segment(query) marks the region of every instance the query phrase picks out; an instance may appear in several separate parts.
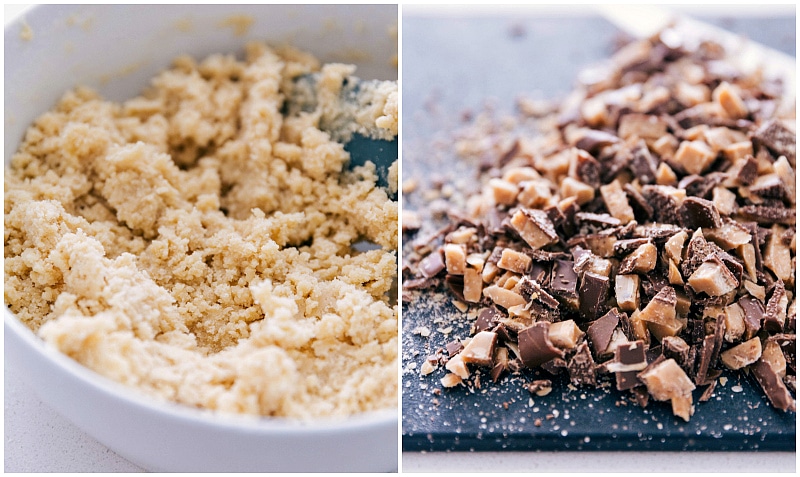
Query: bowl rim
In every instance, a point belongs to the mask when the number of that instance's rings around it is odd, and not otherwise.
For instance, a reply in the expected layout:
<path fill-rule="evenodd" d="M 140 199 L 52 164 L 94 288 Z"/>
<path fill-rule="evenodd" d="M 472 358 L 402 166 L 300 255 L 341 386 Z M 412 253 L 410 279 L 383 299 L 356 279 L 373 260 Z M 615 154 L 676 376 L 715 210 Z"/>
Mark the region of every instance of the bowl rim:
<path fill-rule="evenodd" d="M 392 425 L 398 428 L 400 408 L 399 359 L 398 354 L 398 393 L 396 406 L 361 412 L 344 416 L 329 416 L 307 419 L 272 416 L 251 415 L 197 408 L 149 395 L 133 387 L 127 386 L 102 375 L 79 363 L 43 340 L 17 318 L 8 308 L 7 303 L 4 309 L 4 340 L 15 339 L 24 347 L 42 356 L 62 373 L 90 388 L 120 401 L 126 406 L 133 407 L 162 417 L 194 424 L 201 424 L 224 431 L 245 431 L 250 433 L 266 435 L 276 433 L 295 435 L 365 431 L 378 427 Z M 18 8 L 11 17 L 5 19 L 4 36 L 16 35 L 16 29 L 25 24 L 26 16 L 41 15 L 48 6 L 55 7 L 60 5 L 28 5 Z M 9 348 L 4 345 L 4 360 Z M 40 390 L 35 388 L 35 394 L 39 395 Z M 21 376 L 22 381 L 30 381 Z"/>

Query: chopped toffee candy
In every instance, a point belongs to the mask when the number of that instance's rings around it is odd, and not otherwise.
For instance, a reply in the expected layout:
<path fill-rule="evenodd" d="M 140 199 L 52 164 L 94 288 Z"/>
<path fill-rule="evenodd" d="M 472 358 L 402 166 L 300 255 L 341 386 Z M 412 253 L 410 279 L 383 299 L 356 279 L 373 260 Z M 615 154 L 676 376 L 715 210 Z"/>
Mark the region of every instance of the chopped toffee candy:
<path fill-rule="evenodd" d="M 497 334 L 490 331 L 481 331 L 474 335 L 468 343 L 464 347 L 460 354 L 465 363 L 470 363 L 482 366 L 491 366 L 493 362 L 494 350 L 497 340 Z"/>
<path fill-rule="evenodd" d="M 739 284 L 736 278 L 716 255 L 714 255 L 699 266 L 689 278 L 687 282 L 690 287 L 697 292 L 703 292 L 713 297 L 724 295 L 736 289 Z"/>
<path fill-rule="evenodd" d="M 675 360 L 670 358 L 651 365 L 637 376 L 646 386 L 650 395 L 657 400 L 662 401 L 671 400 L 674 414 L 688 421 L 694 412 L 694 407 L 692 403 L 692 392 L 696 387 Z"/>
<path fill-rule="evenodd" d="M 757 336 L 749 340 L 731 348 L 721 353 L 720 359 L 723 364 L 730 369 L 737 370 L 742 368 L 755 362 L 761 357 L 762 351 L 761 341 Z"/>
<path fill-rule="evenodd" d="M 723 370 L 739 375 L 751 374 L 775 409 L 794 410 L 796 306 L 796 141 L 791 104 L 783 104 L 779 83 L 765 82 L 761 74 L 738 71 L 714 41 L 694 45 L 666 32 L 623 48 L 589 80 L 583 80 L 562 105 L 553 104 L 530 115 L 530 105 L 500 124 L 487 115 L 454 141 L 456 154 L 475 160 L 477 182 L 462 177 L 436 178 L 428 210 L 414 202 L 414 214 L 404 216 L 404 224 L 403 306 L 430 293 L 447 292 L 472 336 L 452 341 L 423 362 L 420 374 L 451 388 L 463 384 L 475 389 L 486 374 L 499 386 L 520 381 L 535 396 L 550 393 L 555 383 L 538 378 L 539 373 L 568 374 L 570 386 L 592 386 L 625 395 L 643 407 L 654 401 L 670 401 L 674 415 L 688 421 L 695 411 L 692 392 L 700 387 L 699 407 L 713 396 Z M 440 315 L 433 313 L 426 329 L 440 328 Z"/>

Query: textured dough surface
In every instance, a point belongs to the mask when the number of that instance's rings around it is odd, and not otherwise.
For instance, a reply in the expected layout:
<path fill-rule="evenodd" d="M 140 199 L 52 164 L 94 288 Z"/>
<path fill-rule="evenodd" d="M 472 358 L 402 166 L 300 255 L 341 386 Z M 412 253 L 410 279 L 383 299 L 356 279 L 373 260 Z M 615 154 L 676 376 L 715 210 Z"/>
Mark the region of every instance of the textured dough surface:
<path fill-rule="evenodd" d="M 158 398 L 223 412 L 307 419 L 322 416 L 344 416 L 368 410 L 397 407 L 397 308 L 388 298 L 396 273 L 397 207 L 375 183 L 374 167 L 346 171 L 347 152 L 317 127 L 320 111 L 289 117 L 281 115 L 282 104 L 295 76 L 321 69 L 317 59 L 296 50 L 251 44 L 244 60 L 218 54 L 199 62 L 184 56 L 155 78 L 143 96 L 121 103 L 106 102 L 90 90 L 79 88 L 64 95 L 56 107 L 35 120 L 5 175 L 5 302 L 13 313 L 47 342 L 92 370 Z M 381 247 L 358 253 L 352 246 L 364 239 Z"/>

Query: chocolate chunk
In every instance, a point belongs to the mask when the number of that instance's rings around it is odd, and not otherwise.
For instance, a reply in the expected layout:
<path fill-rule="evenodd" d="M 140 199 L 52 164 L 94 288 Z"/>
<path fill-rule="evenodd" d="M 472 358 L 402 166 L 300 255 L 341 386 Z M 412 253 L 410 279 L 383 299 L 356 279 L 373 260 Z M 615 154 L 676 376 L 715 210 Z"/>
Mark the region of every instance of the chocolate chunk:
<path fill-rule="evenodd" d="M 633 342 L 623 343 L 616 347 L 614 361 L 606 365 L 607 369 L 615 373 L 617 388 L 619 391 L 631 389 L 641 383 L 637 377 L 638 373 L 647 367 L 646 353 L 645 352 L 646 348 L 643 341 L 639 340 Z"/>
<path fill-rule="evenodd" d="M 754 298 L 749 296 L 745 296 L 739 299 L 738 303 L 744 312 L 745 330 L 744 340 L 748 340 L 754 336 L 761 328 L 764 317 L 764 309 L 762 304 Z"/>
<path fill-rule="evenodd" d="M 795 225 L 796 221 L 796 210 L 780 206 L 746 205 L 738 208 L 738 214 L 746 220 L 754 221 L 760 224 L 769 225 L 777 223 L 787 225 Z"/>
<path fill-rule="evenodd" d="M 646 185 L 642 189 L 642 194 L 647 201 L 653 208 L 653 221 L 670 224 L 676 224 L 680 223 L 678 205 L 677 200 L 666 191 L 670 190 L 665 186 Z"/>
<path fill-rule="evenodd" d="M 709 400 L 712 396 L 715 389 L 717 383 L 717 379 L 713 379 L 706 387 L 697 401 L 701 402 L 705 402 Z"/>
<path fill-rule="evenodd" d="M 460 340 L 457 340 L 449 342 L 444 346 L 449 356 L 452 357 L 456 355 L 463 350 L 463 346 Z"/>
<path fill-rule="evenodd" d="M 781 280 L 776 280 L 772 293 L 766 305 L 764 317 L 764 322 L 763 326 L 766 331 L 773 333 L 779 333 L 783 331 L 786 315 L 786 309 L 785 286 Z"/>
<path fill-rule="evenodd" d="M 600 356 L 607 349 L 614 331 L 619 323 L 620 318 L 620 314 L 615 307 L 603 316 L 591 322 L 587 330 L 587 336 L 594 352 L 595 356 Z"/>
<path fill-rule="evenodd" d="M 575 353 L 568 363 L 567 369 L 570 377 L 570 381 L 575 385 L 585 385 L 596 386 L 596 365 L 588 346 L 585 341 L 578 346 Z"/>
<path fill-rule="evenodd" d="M 767 198 L 782 199 L 787 196 L 788 192 L 781 177 L 774 173 L 759 176 L 748 189 L 751 194 L 757 195 L 763 198 Z"/>
<path fill-rule="evenodd" d="M 603 131 L 591 129 L 582 129 L 580 137 L 575 144 L 578 148 L 586 151 L 592 154 L 596 154 L 602 147 L 619 142 L 619 139 L 616 135 Z"/>
<path fill-rule="evenodd" d="M 579 310 L 583 318 L 587 320 L 591 320 L 597 317 L 603 312 L 604 304 L 608 296 L 610 285 L 610 281 L 608 277 L 591 272 L 586 272 L 582 278 L 579 293 L 580 298 L 579 303 Z"/>
<path fill-rule="evenodd" d="M 638 179 L 641 184 L 650 184 L 655 182 L 656 178 L 656 172 L 658 168 L 658 161 L 650 153 L 646 143 L 642 139 L 634 145 L 631 150 L 632 156 L 628 166 L 632 174 Z"/>
<path fill-rule="evenodd" d="M 600 168 L 601 170 L 600 164 L 589 154 L 581 150 L 579 150 L 576 155 L 576 159 L 574 163 L 574 176 L 582 182 L 596 189 L 601 185 Z"/>
<path fill-rule="evenodd" d="M 528 302 L 535 301 L 553 310 L 557 310 L 559 306 L 559 302 L 552 296 L 542 288 L 540 284 L 536 281 L 524 276 L 519 283 L 519 292 Z"/>
<path fill-rule="evenodd" d="M 518 340 L 520 355 L 523 363 L 526 367 L 533 368 L 542 364 L 556 357 L 560 358 L 564 358 L 564 352 L 553 345 L 549 338 L 549 323 L 543 322 L 538 322 L 520 332 L 518 336 Z"/>
<path fill-rule="evenodd" d="M 437 249 L 419 262 L 419 270 L 423 277 L 430 278 L 435 276 L 440 272 L 445 269 L 445 264 L 442 256 L 441 249 Z"/>
<path fill-rule="evenodd" d="M 753 183 L 758 176 L 758 161 L 751 155 L 750 155 L 734 166 L 733 171 L 737 180 L 741 185 L 748 186 Z"/>
<path fill-rule="evenodd" d="M 624 184 L 623 189 L 628 196 L 630 204 L 634 211 L 636 218 L 643 222 L 644 222 L 652 217 L 654 213 L 654 208 L 642 194 L 642 193 L 629 184 Z"/>
<path fill-rule="evenodd" d="M 550 374 L 555 376 L 561 374 L 562 371 L 568 367 L 566 361 L 561 358 L 554 358 L 542 364 L 541 368 Z"/>
<path fill-rule="evenodd" d="M 766 147 L 777 157 L 782 155 L 786 156 L 792 166 L 795 167 L 796 153 L 796 137 L 795 133 L 786 127 L 778 120 L 771 119 L 764 124 L 753 134 L 753 141 L 755 145 Z"/>
<path fill-rule="evenodd" d="M 643 237 L 635 238 L 623 240 L 617 240 L 614 244 L 614 253 L 618 256 L 622 256 L 627 255 L 637 249 L 638 247 L 647 243 L 652 243 L 652 239 Z"/>
<path fill-rule="evenodd" d="M 548 263 L 538 262 L 536 261 L 532 263 L 527 276 L 531 279 L 541 284 L 548 284 L 550 281 L 550 264 Z"/>
<path fill-rule="evenodd" d="M 751 368 L 752 373 L 773 406 L 784 411 L 790 410 L 795 411 L 797 405 L 777 372 L 773 368 L 767 360 L 761 358 Z"/>
<path fill-rule="evenodd" d="M 583 225 L 587 225 L 595 229 L 607 229 L 621 226 L 621 221 L 607 213 L 601 213 L 601 214 L 585 212 L 577 212 L 574 217 L 576 224 Z"/>
<path fill-rule="evenodd" d="M 689 353 L 690 347 L 682 338 L 675 336 L 667 336 L 661 341 L 662 351 L 665 357 L 674 359 L 685 371 L 691 371 L 691 363 L 689 363 Z"/>
<path fill-rule="evenodd" d="M 491 330 L 498 324 L 500 318 L 506 316 L 495 307 L 489 307 L 483 309 L 478 316 L 475 325 L 476 332 Z"/>
<path fill-rule="evenodd" d="M 575 262 L 564 260 L 556 260 L 553 265 L 553 269 L 551 274 L 550 289 L 561 301 L 573 309 L 577 309 L 577 301 L 578 297 L 577 288 L 578 277 L 573 268 Z"/>
<path fill-rule="evenodd" d="M 722 251 L 718 246 L 713 243 L 706 241 L 701 233 L 695 233 L 688 242 L 685 255 L 686 259 L 681 262 L 681 272 L 684 277 L 690 277 L 711 255 Z"/>
<path fill-rule="evenodd" d="M 722 221 L 719 213 L 712 201 L 707 200 L 696 197 L 687 197 L 683 202 L 679 208 L 680 223 L 682 226 L 692 230 L 699 228 L 716 228 L 722 226 Z"/>

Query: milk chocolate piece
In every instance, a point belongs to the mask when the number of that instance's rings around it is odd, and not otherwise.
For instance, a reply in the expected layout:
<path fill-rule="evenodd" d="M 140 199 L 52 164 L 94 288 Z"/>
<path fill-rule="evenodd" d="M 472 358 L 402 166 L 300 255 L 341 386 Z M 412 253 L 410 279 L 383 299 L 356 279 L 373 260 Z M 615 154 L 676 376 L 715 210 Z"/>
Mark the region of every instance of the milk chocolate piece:
<path fill-rule="evenodd" d="M 579 293 L 579 310 L 583 318 L 587 320 L 591 320 L 597 317 L 603 310 L 604 304 L 608 296 L 610 285 L 610 281 L 608 277 L 591 272 L 586 272 L 582 278 Z"/>
<path fill-rule="evenodd" d="M 764 309 L 762 304 L 757 300 L 749 296 L 744 296 L 737 301 L 744 313 L 745 333 L 744 338 L 750 340 L 761 328 L 764 317 Z"/>
<path fill-rule="evenodd" d="M 476 332 L 491 330 L 497 325 L 499 318 L 506 316 L 494 307 L 483 308 L 478 316 L 475 326 Z"/>
<path fill-rule="evenodd" d="M 603 147 L 619 142 L 620 140 L 616 135 L 603 131 L 587 128 L 583 128 L 580 132 L 580 137 L 575 144 L 578 148 L 586 151 L 590 153 L 595 154 Z"/>
<path fill-rule="evenodd" d="M 553 345 L 549 338 L 549 330 L 550 324 L 545 322 L 539 322 L 519 332 L 518 339 L 520 357 L 523 363 L 526 367 L 533 368 L 542 364 L 556 357 L 560 358 L 564 358 L 564 352 Z"/>
<path fill-rule="evenodd" d="M 600 356 L 608 347 L 613 333 L 619 323 L 620 314 L 615 307 L 603 316 L 591 322 L 587 330 L 588 339 L 596 356 Z"/>
<path fill-rule="evenodd" d="M 722 221 L 720 215 L 713 202 L 696 197 L 687 197 L 683 202 L 679 208 L 680 224 L 685 227 L 694 230 L 698 228 L 716 228 L 722 226 Z"/>
<path fill-rule="evenodd" d="M 460 340 L 457 340 L 449 342 L 444 346 L 449 356 L 452 357 L 456 355 L 464 349 L 463 345 Z"/>
<path fill-rule="evenodd" d="M 792 397 L 778 373 L 767 360 L 759 359 L 751 369 L 754 376 L 773 406 L 784 411 L 796 411 L 796 402 Z"/>
<path fill-rule="evenodd" d="M 430 278 L 435 276 L 445 269 L 445 264 L 442 255 L 441 250 L 435 250 L 422 260 L 419 262 L 419 270 L 422 275 L 427 278 Z"/>
<path fill-rule="evenodd" d="M 768 149 L 777 157 L 782 155 L 786 156 L 792 166 L 795 167 L 796 155 L 796 135 L 779 121 L 775 119 L 771 119 L 761 126 L 753 135 L 753 142 L 758 146 L 762 146 Z"/>
<path fill-rule="evenodd" d="M 570 360 L 567 368 L 570 376 L 570 381 L 575 385 L 585 385 L 596 386 L 596 365 L 586 340 L 578 346 L 574 355 Z"/>

